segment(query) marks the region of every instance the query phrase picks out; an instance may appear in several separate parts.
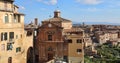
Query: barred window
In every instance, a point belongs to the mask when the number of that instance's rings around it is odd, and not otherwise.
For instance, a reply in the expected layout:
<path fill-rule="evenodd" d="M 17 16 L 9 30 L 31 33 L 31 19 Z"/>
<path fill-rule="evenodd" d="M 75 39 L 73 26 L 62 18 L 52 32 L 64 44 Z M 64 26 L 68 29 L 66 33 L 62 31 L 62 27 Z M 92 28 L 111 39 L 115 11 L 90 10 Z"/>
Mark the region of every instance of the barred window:
<path fill-rule="evenodd" d="M 82 43 L 82 39 L 77 39 L 77 43 Z"/>
<path fill-rule="evenodd" d="M 17 47 L 16 50 L 16 52 L 21 52 L 21 47 Z"/>
<path fill-rule="evenodd" d="M 7 50 L 12 50 L 13 46 L 12 47 L 12 43 L 8 43 L 7 46 Z"/>

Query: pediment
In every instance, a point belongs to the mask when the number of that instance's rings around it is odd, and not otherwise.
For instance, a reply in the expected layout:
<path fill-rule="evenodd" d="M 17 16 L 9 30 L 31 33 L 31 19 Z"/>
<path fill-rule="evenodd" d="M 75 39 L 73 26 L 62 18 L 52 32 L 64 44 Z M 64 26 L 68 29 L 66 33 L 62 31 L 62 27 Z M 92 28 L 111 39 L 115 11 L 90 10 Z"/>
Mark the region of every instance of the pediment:
<path fill-rule="evenodd" d="M 45 24 L 44 24 L 39 27 L 40 28 L 56 28 L 63 29 L 63 27 L 57 25 L 50 22 Z"/>

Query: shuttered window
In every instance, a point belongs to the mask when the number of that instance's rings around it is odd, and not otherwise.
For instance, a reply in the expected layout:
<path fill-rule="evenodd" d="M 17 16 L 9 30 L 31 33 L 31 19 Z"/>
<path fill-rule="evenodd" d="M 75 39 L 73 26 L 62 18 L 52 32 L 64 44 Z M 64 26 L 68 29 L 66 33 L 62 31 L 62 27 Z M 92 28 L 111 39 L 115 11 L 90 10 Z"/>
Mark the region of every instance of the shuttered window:
<path fill-rule="evenodd" d="M 4 18 L 6 24 L 7 23 L 9 22 L 9 17 L 7 13 Z"/>

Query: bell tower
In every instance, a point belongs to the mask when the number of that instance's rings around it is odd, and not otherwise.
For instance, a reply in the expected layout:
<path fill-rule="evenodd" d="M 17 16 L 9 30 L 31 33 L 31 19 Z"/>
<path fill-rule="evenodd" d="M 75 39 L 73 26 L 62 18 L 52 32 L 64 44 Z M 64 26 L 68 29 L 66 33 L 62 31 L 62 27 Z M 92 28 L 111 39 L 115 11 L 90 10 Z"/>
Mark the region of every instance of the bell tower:
<path fill-rule="evenodd" d="M 54 13 L 54 18 L 59 18 L 60 16 L 60 12 L 61 14 L 60 10 L 55 10 Z"/>

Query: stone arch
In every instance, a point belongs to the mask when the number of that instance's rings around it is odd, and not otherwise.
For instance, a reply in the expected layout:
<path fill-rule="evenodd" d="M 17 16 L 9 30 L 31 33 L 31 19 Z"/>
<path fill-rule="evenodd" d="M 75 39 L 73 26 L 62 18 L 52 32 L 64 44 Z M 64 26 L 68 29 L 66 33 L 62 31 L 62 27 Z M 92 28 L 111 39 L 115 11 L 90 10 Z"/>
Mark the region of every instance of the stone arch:
<path fill-rule="evenodd" d="M 33 47 L 29 47 L 27 51 L 27 63 L 33 63 Z"/>

